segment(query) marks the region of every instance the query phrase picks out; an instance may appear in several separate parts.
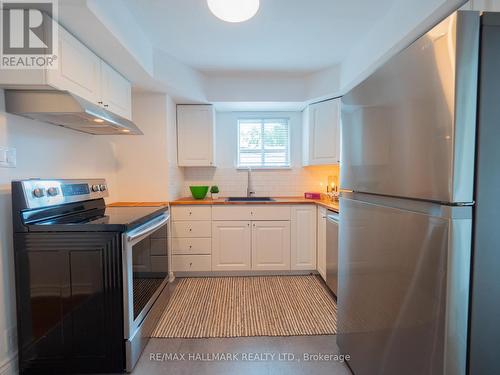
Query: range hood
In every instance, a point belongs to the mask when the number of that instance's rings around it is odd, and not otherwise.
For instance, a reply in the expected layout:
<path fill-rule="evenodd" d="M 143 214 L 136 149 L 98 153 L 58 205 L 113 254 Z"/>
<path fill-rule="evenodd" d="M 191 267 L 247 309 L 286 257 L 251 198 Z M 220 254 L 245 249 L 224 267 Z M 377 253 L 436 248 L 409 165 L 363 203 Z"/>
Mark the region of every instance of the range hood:
<path fill-rule="evenodd" d="M 5 100 L 6 112 L 32 119 L 38 120 L 61 126 L 82 132 L 97 135 L 136 135 L 143 134 L 140 130 L 134 123 L 76 95 L 66 91 L 48 90 L 5 90 Z"/>

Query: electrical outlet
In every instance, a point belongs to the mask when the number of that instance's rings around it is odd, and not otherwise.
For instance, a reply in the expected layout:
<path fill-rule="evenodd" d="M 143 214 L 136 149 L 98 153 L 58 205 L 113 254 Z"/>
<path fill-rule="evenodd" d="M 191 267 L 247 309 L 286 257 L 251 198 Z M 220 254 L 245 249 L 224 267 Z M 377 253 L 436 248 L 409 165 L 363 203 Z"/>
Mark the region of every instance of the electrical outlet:
<path fill-rule="evenodd" d="M 17 158 L 16 149 L 14 148 L 10 148 L 0 147 L 0 167 L 9 168 L 15 168 L 17 164 Z"/>

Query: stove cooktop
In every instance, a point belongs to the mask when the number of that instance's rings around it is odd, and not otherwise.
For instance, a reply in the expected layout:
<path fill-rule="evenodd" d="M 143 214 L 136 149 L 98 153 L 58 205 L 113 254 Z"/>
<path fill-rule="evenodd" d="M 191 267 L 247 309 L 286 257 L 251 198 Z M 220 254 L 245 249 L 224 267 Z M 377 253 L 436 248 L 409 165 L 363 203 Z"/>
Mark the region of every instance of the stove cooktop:
<path fill-rule="evenodd" d="M 101 209 L 96 209 L 84 212 L 52 218 L 36 222 L 28 225 L 29 231 L 117 231 L 126 232 L 139 226 L 168 210 L 167 206 L 161 207 L 108 207 Z"/>

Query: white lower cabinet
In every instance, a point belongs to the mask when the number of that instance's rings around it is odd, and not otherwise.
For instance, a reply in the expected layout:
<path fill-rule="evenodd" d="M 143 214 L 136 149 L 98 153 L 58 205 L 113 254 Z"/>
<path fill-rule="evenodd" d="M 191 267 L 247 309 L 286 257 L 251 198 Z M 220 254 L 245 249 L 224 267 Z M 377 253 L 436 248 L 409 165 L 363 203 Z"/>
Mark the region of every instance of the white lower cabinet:
<path fill-rule="evenodd" d="M 252 270 L 290 270 L 290 221 L 258 221 L 252 223 Z"/>
<path fill-rule="evenodd" d="M 211 255 L 211 238 L 172 238 L 172 254 L 181 255 L 198 255 L 202 254 Z"/>
<path fill-rule="evenodd" d="M 211 270 L 211 255 L 172 255 L 172 267 L 173 271 L 180 272 L 205 272 Z"/>
<path fill-rule="evenodd" d="M 251 225 L 250 221 L 212 221 L 212 271 L 224 271 L 251 270 Z"/>
<path fill-rule="evenodd" d="M 325 216 L 325 210 L 318 211 L 315 204 L 298 204 L 296 205 L 245 205 L 205 207 L 201 206 L 173 206 L 172 211 L 172 270 L 185 272 L 194 271 L 318 271 L 325 278 L 326 262 L 326 222 L 320 220 L 320 212 Z"/>
<path fill-rule="evenodd" d="M 317 209 L 315 205 L 311 205 L 294 205 L 291 209 L 291 270 L 316 270 L 316 263 L 317 251 L 316 246 L 317 230 L 316 232 Z"/>
<path fill-rule="evenodd" d="M 193 222 L 185 221 L 174 221 L 172 225 L 172 236 L 175 238 L 207 238 L 211 237 L 211 221 L 191 221 Z"/>
<path fill-rule="evenodd" d="M 319 207 L 317 217 L 317 270 L 322 277 L 326 282 L 326 217 L 327 211 L 325 208 Z"/>
<path fill-rule="evenodd" d="M 211 272 L 211 266 L 212 227 L 211 216 L 211 207 L 199 206 L 172 206 L 171 212 L 172 216 L 171 231 L 172 272 Z"/>

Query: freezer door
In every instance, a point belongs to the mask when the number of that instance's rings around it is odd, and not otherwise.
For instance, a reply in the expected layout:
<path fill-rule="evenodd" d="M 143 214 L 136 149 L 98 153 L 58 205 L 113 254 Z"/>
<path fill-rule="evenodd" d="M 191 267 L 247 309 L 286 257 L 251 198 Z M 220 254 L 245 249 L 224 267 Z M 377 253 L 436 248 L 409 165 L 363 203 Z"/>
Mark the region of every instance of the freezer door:
<path fill-rule="evenodd" d="M 396 56 L 392 58 L 366 80 L 342 98 L 341 113 L 342 120 L 341 137 L 341 188 L 354 191 L 443 202 L 472 202 L 475 140 L 477 78 L 479 35 L 479 15 L 475 12 L 458 12 L 449 17 Z"/>
<path fill-rule="evenodd" d="M 419 375 L 423 374 L 448 375 L 465 374 L 471 237 L 471 207 L 453 208 L 426 203 L 387 198 L 372 198 L 358 194 L 340 198 L 340 230 L 338 308 L 338 330 L 337 343 L 342 352 L 351 356 L 350 365 L 356 375 Z"/>

